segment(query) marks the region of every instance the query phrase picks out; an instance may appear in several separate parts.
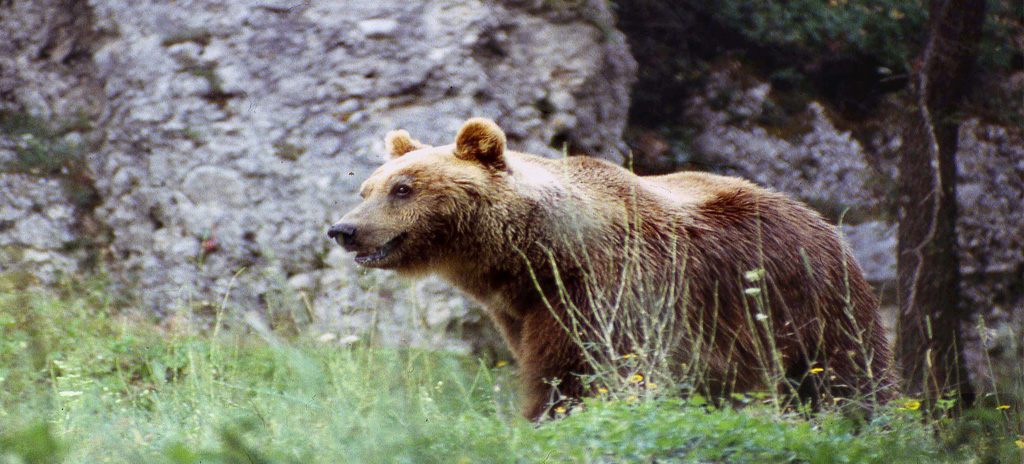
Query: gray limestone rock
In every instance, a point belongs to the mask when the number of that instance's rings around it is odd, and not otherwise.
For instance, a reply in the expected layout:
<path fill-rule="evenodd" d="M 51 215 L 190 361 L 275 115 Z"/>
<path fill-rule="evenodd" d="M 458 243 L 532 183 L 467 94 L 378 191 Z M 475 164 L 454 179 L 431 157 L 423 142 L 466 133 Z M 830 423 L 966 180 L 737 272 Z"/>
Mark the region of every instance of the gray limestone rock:
<path fill-rule="evenodd" d="M 817 204 L 829 204 L 838 209 L 866 207 L 877 201 L 869 187 L 875 169 L 866 161 L 864 147 L 848 133 L 837 129 L 820 103 L 812 102 L 807 106 L 806 114 L 799 119 L 803 127 L 784 137 L 757 120 L 769 105 L 770 85 L 766 83 L 749 84 L 750 76 L 738 65 L 724 66 L 710 74 L 703 89 L 688 102 L 688 113 L 700 130 L 692 144 L 698 156 L 721 168 L 725 173 L 747 178 Z"/>
<path fill-rule="evenodd" d="M 868 281 L 877 286 L 879 285 L 892 284 L 896 282 L 896 255 L 897 243 L 895 226 L 881 221 L 872 221 L 854 225 L 844 225 L 841 230 L 844 237 L 850 245 L 854 255 Z"/>
<path fill-rule="evenodd" d="M 107 233 L 102 248 L 112 274 L 139 296 L 141 310 L 170 314 L 224 301 L 234 315 L 255 309 L 271 313 L 279 303 L 311 308 L 316 325 L 342 339 L 373 330 L 382 344 L 466 347 L 465 343 L 447 333 L 449 324 L 475 307 L 436 282 L 408 283 L 388 273 L 360 271 L 325 235 L 325 229 L 355 203 L 358 184 L 381 162 L 383 134 L 402 127 L 427 144 L 449 143 L 462 121 L 474 115 L 494 118 L 508 131 L 511 146 L 556 156 L 566 140 L 579 150 L 619 160 L 635 64 L 603 1 L 581 6 L 572 14 L 541 5 L 473 0 L 385 0 L 373 2 L 292 2 L 232 0 L 216 5 L 188 0 L 150 3 L 121 0 L 42 0 L 16 3 L 0 19 L 0 110 L 56 121 L 84 111 L 90 127 L 81 130 L 81 143 L 88 146 L 82 180 L 97 192 L 100 200 L 83 208 L 69 207 L 64 188 L 69 172 L 47 180 L 0 172 L 0 248 L 9 245 L 49 254 L 82 229 L 75 218 L 86 217 Z M 0 149 L 16 142 L 0 133 Z"/>
<path fill-rule="evenodd" d="M 249 198 L 246 194 L 246 187 L 242 176 L 236 171 L 215 166 L 200 166 L 185 175 L 181 187 L 183 192 L 196 204 L 212 203 L 230 207 L 245 207 L 249 202 Z"/>

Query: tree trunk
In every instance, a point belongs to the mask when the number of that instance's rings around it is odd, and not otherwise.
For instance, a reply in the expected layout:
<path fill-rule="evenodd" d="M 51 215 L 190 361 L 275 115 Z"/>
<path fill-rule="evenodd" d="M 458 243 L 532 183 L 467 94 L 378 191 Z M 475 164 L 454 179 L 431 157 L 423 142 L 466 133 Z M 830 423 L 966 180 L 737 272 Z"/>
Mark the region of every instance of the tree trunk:
<path fill-rule="evenodd" d="M 898 264 L 900 299 L 899 331 L 897 353 L 902 366 L 905 392 L 910 396 L 923 398 L 926 405 L 934 405 L 935 400 L 945 397 L 961 400 L 960 406 L 967 406 L 974 400 L 974 392 L 968 380 L 964 363 L 961 324 L 967 319 L 968 311 L 960 305 L 958 248 L 955 228 L 957 215 L 955 182 L 957 177 L 956 154 L 959 120 L 957 112 L 966 92 L 984 19 L 985 0 L 931 0 L 929 6 L 929 33 L 911 87 L 915 105 L 908 115 L 903 151 L 899 164 L 899 189 Z"/>

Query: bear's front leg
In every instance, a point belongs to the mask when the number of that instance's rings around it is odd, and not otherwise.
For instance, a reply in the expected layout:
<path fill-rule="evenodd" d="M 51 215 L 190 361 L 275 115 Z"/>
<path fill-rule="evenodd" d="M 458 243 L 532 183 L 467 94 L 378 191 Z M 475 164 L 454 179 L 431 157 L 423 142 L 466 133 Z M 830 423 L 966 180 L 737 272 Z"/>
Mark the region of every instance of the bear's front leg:
<path fill-rule="evenodd" d="M 522 339 L 522 320 L 512 316 L 506 312 L 502 311 L 491 311 L 491 317 L 495 324 L 499 329 L 500 333 L 517 362 L 521 363 L 520 343 Z"/>
<path fill-rule="evenodd" d="M 584 395 L 585 390 L 581 377 L 593 371 L 588 367 L 579 344 L 565 331 L 554 316 L 546 308 L 534 312 L 524 317 L 522 323 L 521 338 L 518 344 L 520 356 L 519 362 L 523 382 L 525 401 L 524 417 L 532 421 L 536 421 L 546 414 L 552 415 L 557 408 L 562 407 L 567 410 Z"/>

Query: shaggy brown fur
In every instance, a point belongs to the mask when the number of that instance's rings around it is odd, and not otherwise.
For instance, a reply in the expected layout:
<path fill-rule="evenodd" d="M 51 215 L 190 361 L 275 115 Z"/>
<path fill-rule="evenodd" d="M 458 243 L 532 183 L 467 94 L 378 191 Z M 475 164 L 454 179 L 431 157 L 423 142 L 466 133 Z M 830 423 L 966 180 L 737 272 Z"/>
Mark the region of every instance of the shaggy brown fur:
<path fill-rule="evenodd" d="M 392 157 L 361 186 L 364 202 L 329 229 L 329 235 L 355 254 L 358 264 L 410 274 L 437 273 L 484 303 L 520 364 L 527 403 L 524 414 L 534 421 L 555 406 L 592 393 L 580 377 L 595 372 L 583 350 L 597 335 L 584 328 L 572 335 L 561 324 L 573 316 L 593 322 L 610 300 L 593 296 L 630 282 L 623 294 L 633 302 L 652 302 L 654 294 L 673 296 L 668 303 L 678 320 L 665 330 L 675 331 L 674 360 L 700 359 L 705 368 L 702 390 L 714 394 L 777 387 L 766 384 L 765 365 L 783 371 L 803 397 L 872 395 L 882 401 L 894 394 L 889 349 L 877 312 L 877 302 L 849 250 L 832 226 L 798 202 L 740 179 L 692 172 L 642 178 L 608 162 L 582 156 L 554 160 L 508 151 L 504 132 L 490 120 L 475 118 L 465 122 L 453 145 L 430 147 L 411 139 L 405 131 L 390 132 L 385 141 Z M 614 338 L 620 352 L 629 352 L 629 337 L 620 333 Z M 641 304 L 631 308 L 632 316 L 644 318 L 648 309 Z M 777 356 L 767 360 L 763 347 L 774 346 Z M 764 277 L 752 280 L 747 272 L 762 269 Z M 822 375 L 808 375 L 812 368 L 824 368 Z"/>

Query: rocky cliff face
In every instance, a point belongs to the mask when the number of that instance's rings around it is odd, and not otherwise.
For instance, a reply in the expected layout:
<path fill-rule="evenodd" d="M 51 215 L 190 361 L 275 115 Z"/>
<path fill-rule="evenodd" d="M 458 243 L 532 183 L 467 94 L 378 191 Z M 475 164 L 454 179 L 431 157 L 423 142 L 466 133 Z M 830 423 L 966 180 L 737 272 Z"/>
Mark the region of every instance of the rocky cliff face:
<path fill-rule="evenodd" d="M 621 160 L 621 138 L 636 66 L 603 1 L 563 8 L 530 1 L 467 1 L 285 2 L 280 1 L 166 2 L 42 0 L 13 3 L 0 21 L 0 104 L 4 123 L 0 156 L 6 167 L 0 175 L 0 263 L 28 268 L 45 280 L 76 271 L 91 253 L 135 296 L 139 309 L 170 315 L 205 308 L 269 313 L 297 307 L 342 337 L 378 327 L 381 342 L 392 344 L 451 344 L 453 340 L 399 328 L 410 324 L 444 328 L 466 314 L 466 303 L 436 281 L 410 285 L 388 275 L 360 271 L 324 235 L 325 228 L 354 204 L 358 183 L 381 162 L 383 133 L 403 127 L 428 144 L 448 143 L 463 120 L 475 114 L 495 118 L 507 131 L 514 149 L 557 155 L 563 147 Z M 52 166 L 31 156 L 36 149 L 52 152 L 60 146 L 64 157 Z M 85 196 L 78 205 L 70 195 Z"/>

